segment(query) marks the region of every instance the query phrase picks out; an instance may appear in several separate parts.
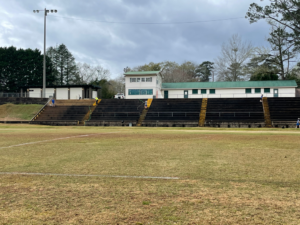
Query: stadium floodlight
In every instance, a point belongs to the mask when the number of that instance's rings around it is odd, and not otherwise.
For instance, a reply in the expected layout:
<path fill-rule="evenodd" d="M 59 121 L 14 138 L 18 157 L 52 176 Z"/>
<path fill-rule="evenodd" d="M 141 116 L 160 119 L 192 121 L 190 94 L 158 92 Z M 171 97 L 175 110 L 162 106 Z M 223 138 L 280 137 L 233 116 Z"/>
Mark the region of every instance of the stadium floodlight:
<path fill-rule="evenodd" d="M 51 13 L 55 12 L 56 14 L 57 10 L 56 9 L 54 10 L 55 9 L 47 10 L 46 8 L 43 10 L 33 10 L 34 13 L 39 13 L 39 11 L 44 11 L 44 48 L 43 65 L 43 84 L 42 97 L 45 98 L 46 96 L 46 18 L 47 14 L 51 12 Z"/>

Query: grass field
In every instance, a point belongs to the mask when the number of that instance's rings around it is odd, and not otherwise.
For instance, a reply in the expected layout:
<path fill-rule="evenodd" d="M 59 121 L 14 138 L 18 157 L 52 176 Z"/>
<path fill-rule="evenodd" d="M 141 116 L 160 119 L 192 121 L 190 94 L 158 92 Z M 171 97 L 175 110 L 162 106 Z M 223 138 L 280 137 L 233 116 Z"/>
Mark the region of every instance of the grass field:
<path fill-rule="evenodd" d="M 229 129 L 191 128 L 67 127 L 58 127 L 26 125 L 0 125 L 0 224 L 183 224 L 300 224 L 300 130 L 292 129 Z M 96 176 L 59 176 L 61 175 L 100 175 Z M 17 174 L 21 172 L 41 174 Z M 164 177 L 179 179 L 159 179 Z M 125 178 L 112 176 L 130 176 Z"/>
<path fill-rule="evenodd" d="M 8 104 L 0 105 L 0 121 L 22 121 L 31 120 L 33 116 L 35 116 L 37 112 L 41 109 L 43 105 L 35 104 L 16 104 L 6 103 Z"/>

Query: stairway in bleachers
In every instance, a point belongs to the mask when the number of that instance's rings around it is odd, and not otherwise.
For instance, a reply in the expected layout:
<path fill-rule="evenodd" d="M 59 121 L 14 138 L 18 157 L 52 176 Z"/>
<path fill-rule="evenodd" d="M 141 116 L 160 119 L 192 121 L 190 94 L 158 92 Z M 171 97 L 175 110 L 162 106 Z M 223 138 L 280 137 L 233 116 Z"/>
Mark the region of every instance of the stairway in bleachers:
<path fill-rule="evenodd" d="M 84 117 L 87 113 L 89 111 L 89 107 L 96 101 L 94 100 L 89 99 L 86 99 L 82 100 L 56 100 L 55 103 L 55 107 L 48 105 L 45 107 L 43 111 L 34 121 L 82 121 Z"/>
<path fill-rule="evenodd" d="M 271 120 L 269 107 L 268 103 L 268 99 L 267 97 L 263 97 L 262 101 L 263 105 L 264 114 L 265 122 L 265 126 L 268 127 L 272 127 L 272 122 Z"/>
<path fill-rule="evenodd" d="M 280 97 L 282 98 L 268 98 L 268 101 L 271 119 L 273 121 L 292 121 L 296 124 L 297 119 L 300 118 L 300 99 L 299 97 L 295 98 L 286 98 Z"/>
<path fill-rule="evenodd" d="M 221 121 L 225 122 L 227 121 L 240 122 L 238 121 L 245 122 L 264 122 L 264 116 L 262 103 L 261 103 L 259 98 L 209 98 L 208 102 L 206 114 L 206 121 Z"/>
<path fill-rule="evenodd" d="M 145 119 L 149 109 L 151 106 L 153 99 L 148 99 L 147 102 L 147 108 L 144 108 L 138 120 L 137 125 L 138 126 L 142 126 L 142 124 L 144 120 Z"/>
<path fill-rule="evenodd" d="M 201 110 L 202 99 L 153 99 L 153 101 L 145 119 L 145 121 L 194 121 L 198 123 L 199 119 L 200 110 Z"/>
<path fill-rule="evenodd" d="M 206 116 L 207 106 L 208 99 L 207 98 L 203 98 L 202 101 L 202 103 L 201 108 L 199 121 L 198 126 L 200 127 L 204 127 L 205 123 Z"/>
<path fill-rule="evenodd" d="M 109 121 L 138 121 L 142 112 L 144 108 L 144 101 L 146 100 L 126 99 L 102 99 L 100 104 L 97 106 L 92 115 L 91 118 L 90 122 Z"/>

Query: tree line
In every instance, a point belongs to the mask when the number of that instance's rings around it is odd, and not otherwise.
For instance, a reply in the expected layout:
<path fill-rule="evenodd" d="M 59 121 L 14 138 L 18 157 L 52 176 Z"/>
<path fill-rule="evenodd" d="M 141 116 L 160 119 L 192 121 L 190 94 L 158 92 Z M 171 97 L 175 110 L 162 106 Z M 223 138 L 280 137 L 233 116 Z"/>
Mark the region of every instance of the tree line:
<path fill-rule="evenodd" d="M 100 65 L 91 65 L 86 63 L 76 62 L 75 58 L 64 44 L 60 44 L 60 45 L 48 48 L 46 54 L 46 86 L 53 85 L 80 85 L 87 84 L 98 85 L 102 87 L 100 98 L 112 98 L 120 87 L 120 82 L 124 82 L 119 77 L 113 80 L 110 79 L 110 71 L 104 68 Z M 43 80 L 43 55 L 40 50 L 36 49 L 35 50 L 29 49 L 18 49 L 13 46 L 9 47 L 0 47 L 0 92 L 19 92 L 20 87 L 29 86 L 42 86 Z"/>
<path fill-rule="evenodd" d="M 38 48 L 34 50 L 30 49 L 18 49 L 12 46 L 10 47 L 0 47 L 0 92 L 18 92 L 20 86 L 37 85 L 42 85 L 43 79 L 43 56 Z M 53 75 L 53 67 L 51 61 L 48 57 L 46 62 L 47 83 L 45 84 L 49 85 L 53 83 L 56 79 Z"/>
<path fill-rule="evenodd" d="M 151 62 L 142 66 L 138 66 L 132 69 L 133 71 L 140 70 L 162 70 L 163 82 L 182 82 L 197 81 L 206 82 L 214 80 L 221 81 L 262 80 L 276 80 L 280 79 L 285 80 L 295 80 L 300 84 L 300 62 L 294 65 L 300 50 L 300 2 L 293 0 L 270 0 L 270 5 L 263 7 L 255 3 L 251 4 L 245 18 L 249 19 L 250 23 L 254 23 L 262 19 L 266 19 L 270 27 L 269 37 L 266 39 L 269 43 L 269 47 L 255 47 L 249 42 L 243 41 L 241 37 L 237 34 L 233 35 L 228 41 L 223 43 L 220 54 L 213 62 L 205 61 L 199 64 L 193 62 L 187 61 L 179 65 L 178 63 L 169 61 L 156 63 Z"/>

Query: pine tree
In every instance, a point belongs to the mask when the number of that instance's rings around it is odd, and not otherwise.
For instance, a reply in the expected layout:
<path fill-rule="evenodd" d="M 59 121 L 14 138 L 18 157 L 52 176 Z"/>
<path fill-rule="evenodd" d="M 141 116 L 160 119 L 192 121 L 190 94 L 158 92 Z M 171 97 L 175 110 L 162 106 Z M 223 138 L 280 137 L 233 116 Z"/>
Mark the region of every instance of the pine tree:
<path fill-rule="evenodd" d="M 51 59 L 54 68 L 53 72 L 55 77 L 59 80 L 59 84 L 62 85 L 67 84 L 71 84 L 75 82 L 76 78 L 77 69 L 74 56 L 70 53 L 65 44 L 61 44 L 61 45 L 55 47 L 51 47 L 47 49 L 47 54 Z"/>
<path fill-rule="evenodd" d="M 25 49 L 15 49 L 17 48 L 12 46 L 7 48 L 0 48 L 0 92 L 18 92 L 21 86 L 42 86 L 43 78 L 43 56 L 39 50 Z M 54 83 L 56 79 L 52 75 L 52 65 L 51 61 L 47 56 L 46 61 L 46 85 L 50 85 Z"/>

